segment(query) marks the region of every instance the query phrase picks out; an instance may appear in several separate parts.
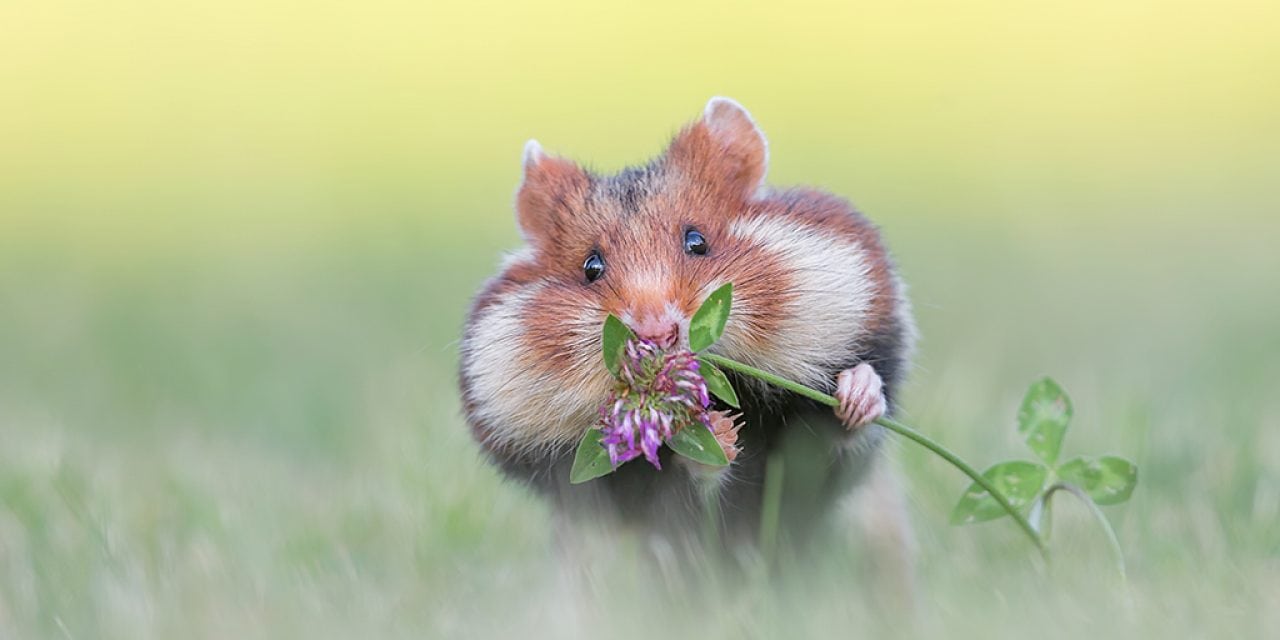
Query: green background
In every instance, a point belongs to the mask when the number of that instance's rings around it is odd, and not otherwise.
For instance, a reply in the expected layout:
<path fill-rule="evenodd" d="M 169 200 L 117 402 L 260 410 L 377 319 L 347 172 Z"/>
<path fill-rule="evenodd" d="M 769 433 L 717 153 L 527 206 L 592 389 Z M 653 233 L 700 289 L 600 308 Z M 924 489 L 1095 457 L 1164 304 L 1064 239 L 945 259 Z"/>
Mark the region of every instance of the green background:
<path fill-rule="evenodd" d="M 1091 630 L 1115 635 L 1209 637 L 1276 635 L 1280 621 L 1280 251 L 1280 4 L 1265 1 L 1195 2 L 613 3 L 139 1 L 0 2 L 0 637 L 570 636 L 584 628 L 579 596 L 559 585 L 546 508 L 484 464 L 461 419 L 455 389 L 456 346 L 469 297 L 517 242 L 510 205 L 526 138 L 604 171 L 646 160 L 714 94 L 745 103 L 771 140 L 771 183 L 818 185 L 850 198 L 882 227 L 910 289 L 924 337 L 901 416 L 977 464 L 1028 456 L 1012 427 L 1022 390 L 1047 373 L 1071 392 L 1077 410 L 1063 456 L 1118 452 L 1138 462 L 1141 482 L 1130 503 L 1107 509 L 1130 560 L 1130 589 L 1116 588 L 1103 538 L 1065 500 L 1057 516 L 1055 575 L 1043 577 L 1009 521 L 952 529 L 945 517 L 967 482 L 910 445 L 898 445 L 921 542 L 921 611 L 915 630 L 927 634 L 1055 637 Z M 776 588 L 733 593 L 704 611 L 651 598 L 640 568 L 621 557 L 590 599 L 611 611 L 611 630 L 649 637 L 686 629 L 711 637 L 894 632 L 906 623 L 873 605 L 877 585 L 842 561 L 796 570 Z"/>

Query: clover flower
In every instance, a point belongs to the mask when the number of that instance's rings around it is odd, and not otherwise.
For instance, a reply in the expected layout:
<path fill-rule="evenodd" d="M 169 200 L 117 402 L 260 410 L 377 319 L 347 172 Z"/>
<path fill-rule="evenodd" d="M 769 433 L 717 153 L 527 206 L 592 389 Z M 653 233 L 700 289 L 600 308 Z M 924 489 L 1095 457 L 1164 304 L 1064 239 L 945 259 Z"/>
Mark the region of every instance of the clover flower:
<path fill-rule="evenodd" d="M 659 447 L 686 426 L 698 425 L 714 432 L 713 417 L 708 409 L 711 403 L 706 383 L 699 371 L 699 364 L 693 353 L 686 350 L 663 350 L 653 342 L 642 339 L 631 339 L 626 344 L 623 357 L 619 362 L 619 381 L 600 410 L 599 428 L 603 434 L 602 442 L 614 467 L 642 455 L 655 467 L 661 469 L 658 454 Z"/>

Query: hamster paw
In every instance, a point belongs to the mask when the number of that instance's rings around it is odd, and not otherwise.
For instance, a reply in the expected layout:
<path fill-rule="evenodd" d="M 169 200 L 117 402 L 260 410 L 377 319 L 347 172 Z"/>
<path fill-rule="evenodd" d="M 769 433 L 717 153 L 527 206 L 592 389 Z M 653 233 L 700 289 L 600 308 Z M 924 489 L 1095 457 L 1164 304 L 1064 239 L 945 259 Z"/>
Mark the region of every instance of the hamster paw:
<path fill-rule="evenodd" d="M 840 405 L 834 411 L 848 429 L 853 430 L 860 428 L 883 416 L 887 409 L 887 404 L 883 391 L 883 381 L 870 364 L 863 363 L 841 372 L 837 378 L 837 390 L 835 395 Z"/>
<path fill-rule="evenodd" d="M 728 412 L 712 411 L 712 427 L 714 435 L 721 446 L 728 460 L 733 463 L 740 451 L 738 444 L 738 433 L 742 425 L 739 421 L 741 414 L 733 414 Z"/>

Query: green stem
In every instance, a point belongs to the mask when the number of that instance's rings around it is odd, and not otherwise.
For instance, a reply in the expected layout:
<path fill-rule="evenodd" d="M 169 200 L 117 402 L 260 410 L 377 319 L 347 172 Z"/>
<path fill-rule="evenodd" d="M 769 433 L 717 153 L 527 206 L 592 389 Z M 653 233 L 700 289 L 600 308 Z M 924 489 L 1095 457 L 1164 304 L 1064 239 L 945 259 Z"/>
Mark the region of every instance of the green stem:
<path fill-rule="evenodd" d="M 876 423 L 925 447 L 957 468 L 990 494 L 1020 527 L 1035 546 L 1047 563 L 1049 551 L 1041 538 L 1023 515 L 1009 503 L 1002 493 L 976 470 L 942 445 L 920 433 L 887 417 L 880 417 Z M 834 408 L 840 404 L 835 397 L 751 366 L 715 354 L 703 352 L 698 356 L 716 365 L 748 375 Z"/>
<path fill-rule="evenodd" d="M 1117 537 L 1109 522 L 1093 500 L 1079 487 L 1070 483 L 1062 482 L 1056 482 L 1047 489 L 1043 497 L 1046 508 L 1050 499 L 1056 491 L 1064 490 L 1071 494 L 1087 507 L 1092 515 L 1104 531 L 1114 556 L 1117 570 L 1123 584 L 1127 584 L 1127 574 L 1123 552 Z"/>
<path fill-rule="evenodd" d="M 1029 520 L 1041 538 L 1046 544 L 1050 544 L 1052 531 L 1052 513 L 1051 504 L 1047 497 L 1043 495 L 1033 503 L 1028 515 Z"/>
<path fill-rule="evenodd" d="M 760 527 L 761 548 L 768 567 L 772 568 L 775 557 L 778 537 L 781 496 L 783 485 L 783 476 L 785 469 L 782 457 L 776 453 L 770 456 L 766 464 L 766 475 Z"/>
<path fill-rule="evenodd" d="M 708 485 L 701 488 L 704 511 L 704 529 L 703 534 L 708 547 L 712 549 L 722 549 L 719 523 L 721 516 L 719 506 L 719 494 L 715 491 L 713 486 Z"/>

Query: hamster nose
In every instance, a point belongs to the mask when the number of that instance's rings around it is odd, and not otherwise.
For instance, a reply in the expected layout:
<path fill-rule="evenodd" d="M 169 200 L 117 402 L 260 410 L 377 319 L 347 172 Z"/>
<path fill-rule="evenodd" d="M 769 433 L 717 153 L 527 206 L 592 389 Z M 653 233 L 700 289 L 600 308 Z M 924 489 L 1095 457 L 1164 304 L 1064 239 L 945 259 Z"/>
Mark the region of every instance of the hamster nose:
<path fill-rule="evenodd" d="M 638 337 L 651 341 L 664 349 L 669 349 L 679 341 L 679 325 L 675 322 L 663 317 L 653 316 L 646 316 L 631 327 Z"/>

